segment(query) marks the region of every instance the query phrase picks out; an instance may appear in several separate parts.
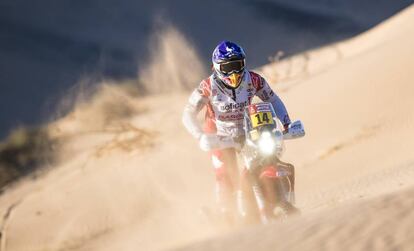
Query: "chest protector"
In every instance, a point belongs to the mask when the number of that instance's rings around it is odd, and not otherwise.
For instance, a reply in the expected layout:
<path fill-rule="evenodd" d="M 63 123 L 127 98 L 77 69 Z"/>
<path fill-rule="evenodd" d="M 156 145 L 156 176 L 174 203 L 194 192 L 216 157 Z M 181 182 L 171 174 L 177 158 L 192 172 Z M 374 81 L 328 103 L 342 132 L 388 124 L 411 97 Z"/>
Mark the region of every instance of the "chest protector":
<path fill-rule="evenodd" d="M 243 127 L 243 116 L 245 107 L 251 104 L 253 98 L 256 94 L 257 89 L 261 84 L 257 81 L 261 81 L 260 77 L 254 73 L 246 71 L 243 76 L 241 84 L 236 89 L 227 88 L 213 75 L 209 77 L 210 85 L 210 94 L 208 107 L 206 117 L 206 131 L 213 132 L 213 131 L 222 136 L 233 136 L 231 137 L 239 136 L 244 134 Z"/>

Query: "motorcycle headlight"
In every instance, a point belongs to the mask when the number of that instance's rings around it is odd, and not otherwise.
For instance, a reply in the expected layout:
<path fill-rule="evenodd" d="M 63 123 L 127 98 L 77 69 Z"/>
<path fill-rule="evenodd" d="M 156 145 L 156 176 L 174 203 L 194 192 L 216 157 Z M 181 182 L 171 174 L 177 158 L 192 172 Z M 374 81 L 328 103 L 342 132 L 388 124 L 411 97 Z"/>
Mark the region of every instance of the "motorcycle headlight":
<path fill-rule="evenodd" d="M 273 153 L 274 153 L 276 145 L 274 140 L 270 132 L 263 132 L 259 140 L 258 144 L 260 152 L 265 155 L 269 155 Z"/>

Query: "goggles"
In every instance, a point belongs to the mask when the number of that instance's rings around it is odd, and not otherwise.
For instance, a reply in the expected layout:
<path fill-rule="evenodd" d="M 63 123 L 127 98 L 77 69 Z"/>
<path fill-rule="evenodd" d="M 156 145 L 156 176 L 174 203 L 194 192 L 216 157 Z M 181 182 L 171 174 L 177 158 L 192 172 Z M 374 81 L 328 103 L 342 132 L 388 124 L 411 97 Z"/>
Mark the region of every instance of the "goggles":
<path fill-rule="evenodd" d="M 220 64 L 220 72 L 224 73 L 225 74 L 230 74 L 234 72 L 238 73 L 244 70 L 244 65 L 245 67 L 244 60 L 235 60 L 237 61 L 232 61 Z"/>

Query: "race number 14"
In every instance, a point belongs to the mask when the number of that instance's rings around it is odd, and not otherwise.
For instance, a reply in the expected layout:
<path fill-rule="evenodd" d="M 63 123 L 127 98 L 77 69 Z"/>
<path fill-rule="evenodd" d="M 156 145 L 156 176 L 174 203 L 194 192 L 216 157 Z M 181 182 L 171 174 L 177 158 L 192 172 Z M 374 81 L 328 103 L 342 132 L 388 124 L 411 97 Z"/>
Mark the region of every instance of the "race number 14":
<path fill-rule="evenodd" d="M 258 113 L 253 116 L 251 116 L 253 127 L 261 126 L 262 125 L 273 124 L 273 121 L 271 112 L 262 112 Z"/>

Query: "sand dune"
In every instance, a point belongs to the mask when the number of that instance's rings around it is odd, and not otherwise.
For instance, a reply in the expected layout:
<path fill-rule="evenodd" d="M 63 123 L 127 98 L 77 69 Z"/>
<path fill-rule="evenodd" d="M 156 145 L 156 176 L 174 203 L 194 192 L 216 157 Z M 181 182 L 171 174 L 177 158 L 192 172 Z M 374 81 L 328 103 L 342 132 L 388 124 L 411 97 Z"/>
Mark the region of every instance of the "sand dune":
<path fill-rule="evenodd" d="M 293 118 L 301 118 L 307 130 L 307 137 L 287 143 L 286 159 L 297 166 L 297 201 L 303 215 L 281 223 L 238 230 L 222 235 L 222 231 L 209 224 L 197 212 L 200 207 L 211 203 L 213 179 L 208 158 L 180 125 L 181 110 L 187 99 L 188 93 L 175 93 L 139 98 L 131 93 L 128 86 L 105 85 L 90 100 L 80 104 L 67 116 L 49 125 L 50 135 L 60 140 L 62 145 L 57 152 L 59 160 L 53 169 L 35 180 L 25 179 L 11 187 L 0 197 L 1 227 L 1 250 L 163 250 L 167 249 L 188 250 L 335 250 L 339 249 L 354 250 L 412 250 L 414 237 L 410 230 L 413 226 L 414 160 L 412 153 L 414 146 L 414 103 L 412 96 L 414 92 L 412 70 L 414 63 L 414 8 L 410 7 L 389 21 L 354 39 L 297 56 L 297 60 L 292 59 L 269 65 L 260 69 L 270 79 L 286 80 L 274 86 L 286 103 Z M 332 47 L 341 57 L 331 56 Z"/>
<path fill-rule="evenodd" d="M 299 205 L 304 211 L 303 216 L 281 224 L 246 230 L 222 239 L 215 239 L 179 250 L 370 250 L 412 250 L 414 247 L 412 230 L 414 219 L 412 196 L 414 192 L 414 158 L 412 154 L 414 139 L 412 132 L 414 128 L 414 104 L 411 97 L 414 92 L 411 69 L 414 65 L 414 51 L 411 47 L 414 41 L 414 9 L 411 7 L 389 21 L 359 37 L 311 53 L 317 62 L 310 60 L 310 64 L 318 64 L 318 52 L 325 56 L 326 51 L 334 47 L 338 48 L 343 57 L 325 65 L 326 69 L 302 75 L 301 80 L 295 79 L 284 84 L 286 90 L 283 95 L 292 113 L 304 120 L 308 134 L 303 140 L 288 143 L 286 159 L 298 164 L 298 191 Z M 275 64 L 261 69 L 266 73 Z M 279 66 L 286 67 L 286 62 L 281 62 Z"/>
<path fill-rule="evenodd" d="M 413 246 L 412 242 L 414 235 L 411 230 L 413 215 L 411 211 L 414 205 L 413 194 L 414 190 L 411 189 L 369 200 L 363 200 L 350 204 L 343 205 L 338 208 L 309 213 L 297 218 L 285 222 L 257 228 L 248 229 L 221 239 L 191 245 L 186 248 L 176 249 L 181 251 L 188 250 L 287 250 L 412 250 Z"/>

